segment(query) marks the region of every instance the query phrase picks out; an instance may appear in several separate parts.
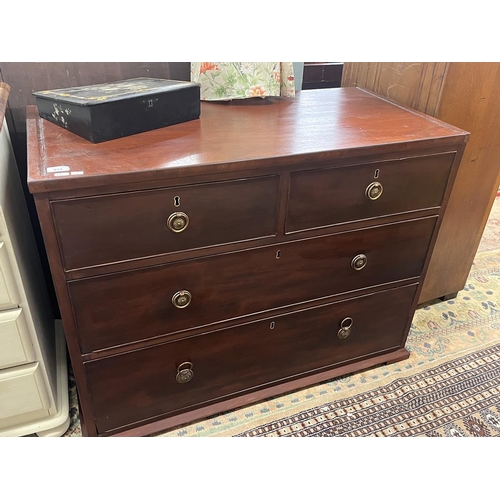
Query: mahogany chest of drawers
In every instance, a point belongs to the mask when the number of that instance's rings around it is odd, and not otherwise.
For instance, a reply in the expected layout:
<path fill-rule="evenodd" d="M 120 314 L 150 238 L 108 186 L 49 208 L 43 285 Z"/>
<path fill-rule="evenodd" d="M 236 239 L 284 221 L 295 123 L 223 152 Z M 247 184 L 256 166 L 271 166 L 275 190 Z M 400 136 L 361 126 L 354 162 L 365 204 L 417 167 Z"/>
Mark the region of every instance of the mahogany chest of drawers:
<path fill-rule="evenodd" d="M 92 436 L 149 434 L 371 366 L 404 360 L 409 354 L 404 347 L 425 272 L 468 133 L 355 88 L 304 91 L 293 100 L 276 98 L 230 103 L 203 103 L 200 120 L 94 145 L 40 118 L 35 107 L 28 108 L 29 187 L 35 198 L 77 384 L 84 434 Z"/>

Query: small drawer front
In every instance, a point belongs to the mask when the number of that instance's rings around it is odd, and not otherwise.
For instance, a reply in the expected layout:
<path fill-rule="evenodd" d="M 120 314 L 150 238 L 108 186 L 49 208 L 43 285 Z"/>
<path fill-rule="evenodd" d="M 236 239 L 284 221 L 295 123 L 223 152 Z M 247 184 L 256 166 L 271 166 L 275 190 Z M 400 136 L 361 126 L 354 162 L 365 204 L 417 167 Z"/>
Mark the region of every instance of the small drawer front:
<path fill-rule="evenodd" d="M 171 188 L 52 202 L 52 209 L 65 266 L 67 270 L 164 254 L 185 250 L 272 236 L 277 233 L 277 212 L 278 208 L 279 176 L 264 177 L 175 188 Z"/>
<path fill-rule="evenodd" d="M 68 283 L 83 353 L 218 322 L 247 315 L 398 280 L 418 277 L 422 270 L 430 240 L 437 217 L 430 217 L 413 221 L 348 232 L 222 255 L 75 281 Z"/>
<path fill-rule="evenodd" d="M 21 367 L 8 369 L 0 371 L 0 429 L 2 426 L 2 419 L 11 417 L 38 410 L 45 408 L 49 408 L 50 404 L 40 368 L 39 363 L 33 363 Z"/>
<path fill-rule="evenodd" d="M 19 305 L 20 300 L 12 269 L 5 242 L 0 242 L 0 310 L 10 309 Z"/>
<path fill-rule="evenodd" d="M 277 317 L 267 320 L 193 337 L 86 363 L 86 370 L 98 429 L 100 433 L 142 420 L 175 412 L 255 388 L 261 388 L 268 384 L 342 364 L 373 354 L 396 349 L 402 346 L 417 285 L 413 285 Z"/>
<path fill-rule="evenodd" d="M 286 229 L 287 233 L 407 212 L 438 207 L 442 202 L 455 153 L 444 154 L 336 168 L 296 172 L 291 174 L 288 210 L 286 220 Z"/>
<path fill-rule="evenodd" d="M 0 369 L 6 368 L 27 363 L 35 360 L 35 356 L 32 342 L 30 337 L 23 310 L 20 308 L 0 313 Z"/>

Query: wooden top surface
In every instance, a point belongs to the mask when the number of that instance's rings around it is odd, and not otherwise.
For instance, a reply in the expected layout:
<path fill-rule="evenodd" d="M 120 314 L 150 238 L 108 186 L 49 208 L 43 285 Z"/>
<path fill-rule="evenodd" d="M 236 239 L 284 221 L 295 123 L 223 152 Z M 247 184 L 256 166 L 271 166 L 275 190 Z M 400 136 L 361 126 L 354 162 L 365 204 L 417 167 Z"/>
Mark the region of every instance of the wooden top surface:
<path fill-rule="evenodd" d="M 302 91 L 295 99 L 272 98 L 226 102 L 202 102 L 200 119 L 98 144 L 93 144 L 39 117 L 35 106 L 27 107 L 28 173 L 28 185 L 32 193 L 101 186 L 110 184 L 174 179 L 182 176 L 205 175 L 256 169 L 277 165 L 291 165 L 310 160 L 325 160 L 395 151 L 404 142 L 413 147 L 435 146 L 435 139 L 447 138 L 450 144 L 460 144 L 467 140 L 468 133 L 427 116 L 404 108 L 357 88 L 338 88 Z M 66 167 L 62 175 L 52 167 Z"/>

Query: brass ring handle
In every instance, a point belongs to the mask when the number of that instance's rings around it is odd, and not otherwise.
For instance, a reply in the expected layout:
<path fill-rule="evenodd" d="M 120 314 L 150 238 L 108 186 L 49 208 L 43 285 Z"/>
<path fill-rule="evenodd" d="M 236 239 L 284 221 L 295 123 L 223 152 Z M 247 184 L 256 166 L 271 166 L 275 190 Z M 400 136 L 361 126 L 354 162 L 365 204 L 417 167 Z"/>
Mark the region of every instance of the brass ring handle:
<path fill-rule="evenodd" d="M 370 200 L 377 200 L 382 195 L 383 191 L 383 186 L 378 182 L 371 182 L 373 183 L 369 184 L 365 191 L 365 193 L 366 197 Z"/>
<path fill-rule="evenodd" d="M 348 329 L 352 328 L 353 323 L 353 319 L 350 317 L 346 317 L 346 318 L 342 320 L 341 325 L 340 323 L 341 328 Z"/>
<path fill-rule="evenodd" d="M 189 217 L 183 212 L 173 212 L 167 220 L 167 226 L 172 232 L 179 233 L 183 231 L 188 227 L 189 223 Z"/>
<path fill-rule="evenodd" d="M 194 377 L 194 373 L 192 369 L 193 367 L 193 363 L 189 362 L 183 362 L 177 367 L 176 381 L 181 384 L 189 382 Z"/>
<path fill-rule="evenodd" d="M 191 293 L 186 290 L 182 290 L 177 292 L 172 296 L 172 302 L 175 307 L 181 309 L 186 307 L 191 303 L 192 297 Z"/>
<path fill-rule="evenodd" d="M 352 326 L 353 326 L 353 320 L 351 317 L 347 317 L 342 320 L 340 324 L 340 328 L 337 334 L 337 337 L 342 340 L 346 338 L 350 335 Z"/>
<path fill-rule="evenodd" d="M 353 269 L 358 271 L 362 269 L 366 266 L 367 262 L 367 256 L 363 254 L 359 254 L 353 258 L 351 262 L 351 266 Z"/>

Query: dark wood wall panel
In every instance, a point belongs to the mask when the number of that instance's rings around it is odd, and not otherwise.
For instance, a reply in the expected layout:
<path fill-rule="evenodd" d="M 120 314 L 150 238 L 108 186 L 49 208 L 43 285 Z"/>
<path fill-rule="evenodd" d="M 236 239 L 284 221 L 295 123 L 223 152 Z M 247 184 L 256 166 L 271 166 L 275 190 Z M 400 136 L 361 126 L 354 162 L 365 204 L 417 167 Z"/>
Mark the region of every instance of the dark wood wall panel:
<path fill-rule="evenodd" d="M 26 105 L 36 104 L 32 93 L 36 91 L 103 83 L 138 77 L 148 77 L 190 81 L 190 62 L 184 62 L 38 62 L 0 62 L 0 80 L 8 84 L 11 89 L 5 116 L 18 166 L 38 247 L 56 315 L 58 315 L 58 310 L 38 220 L 32 198 L 27 189 L 26 181 L 27 165 L 26 140 Z"/>
<path fill-rule="evenodd" d="M 336 88 L 341 86 L 343 66 L 343 63 L 339 62 L 304 62 L 304 68 L 302 90 L 325 88 Z"/>
<path fill-rule="evenodd" d="M 342 78 L 342 86 L 357 86 L 371 90 L 391 100 L 408 106 L 435 117 L 440 100 L 443 83 L 449 63 L 443 62 L 389 62 L 351 63 L 344 63 Z"/>

